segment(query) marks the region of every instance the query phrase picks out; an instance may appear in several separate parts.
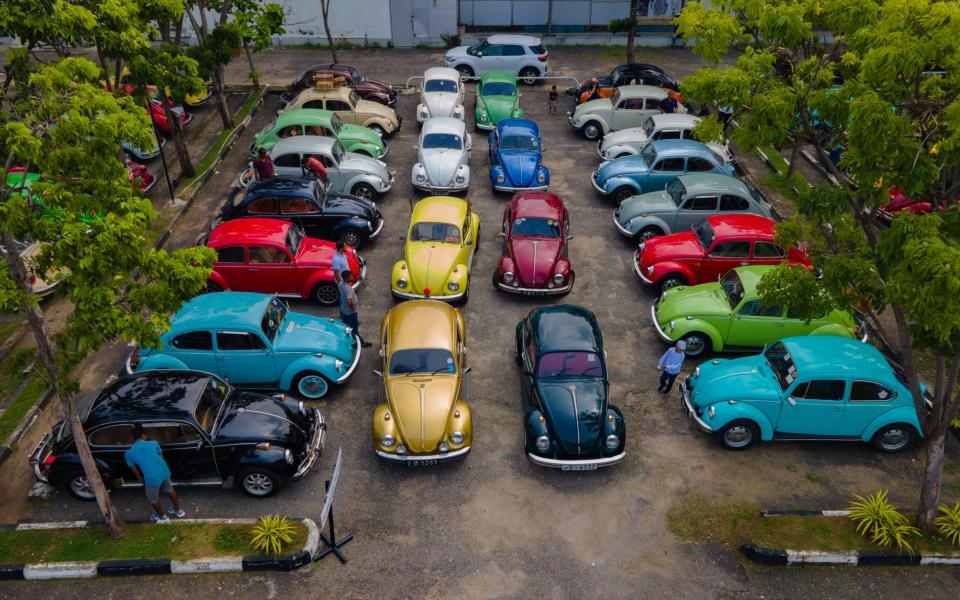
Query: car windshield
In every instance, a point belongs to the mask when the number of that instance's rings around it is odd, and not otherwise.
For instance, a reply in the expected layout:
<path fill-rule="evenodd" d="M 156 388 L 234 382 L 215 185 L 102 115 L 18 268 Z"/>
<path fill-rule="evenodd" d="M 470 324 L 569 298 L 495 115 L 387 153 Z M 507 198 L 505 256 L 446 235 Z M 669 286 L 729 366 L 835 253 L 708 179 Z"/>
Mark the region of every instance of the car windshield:
<path fill-rule="evenodd" d="M 740 303 L 744 295 L 744 288 L 741 280 L 735 270 L 730 270 L 721 280 L 722 287 L 730 305 L 731 310 L 735 309 Z"/>
<path fill-rule="evenodd" d="M 686 195 L 686 189 L 682 182 L 679 178 L 675 178 L 669 182 L 666 187 L 666 191 L 677 206 L 680 206 Z"/>
<path fill-rule="evenodd" d="M 709 249 L 715 238 L 715 233 L 710 223 L 705 218 L 693 229 L 699 242 L 703 250 L 705 251 Z"/>
<path fill-rule="evenodd" d="M 516 96 L 516 88 L 512 83 L 506 82 L 490 82 L 483 86 L 483 96 Z"/>
<path fill-rule="evenodd" d="M 342 162 L 344 157 L 345 151 L 343 147 L 339 141 L 335 141 L 331 148 L 331 152 L 334 160 L 335 166 L 340 165 Z"/>
<path fill-rule="evenodd" d="M 399 350 L 393 353 L 390 359 L 390 375 L 404 375 L 420 373 L 429 373 L 434 374 L 443 373 L 452 374 L 456 372 L 456 367 L 454 358 L 450 351 L 443 349 L 427 348 L 429 349 L 411 349 Z"/>
<path fill-rule="evenodd" d="M 343 123 L 342 119 L 338 115 L 334 113 L 330 117 L 331 128 L 336 135 L 339 136 Z"/>
<path fill-rule="evenodd" d="M 764 356 L 779 383 L 784 392 L 797 377 L 797 369 L 792 357 L 782 342 L 775 342 L 764 352 Z"/>
<path fill-rule="evenodd" d="M 475 55 L 479 52 L 483 51 L 486 47 L 488 45 L 486 41 L 482 40 L 473 45 L 468 48 L 467 52 L 471 55 Z"/>
<path fill-rule="evenodd" d="M 451 149 L 458 150 L 462 148 L 462 142 L 459 135 L 448 133 L 433 133 L 425 136 L 422 147 L 425 149 Z"/>
<path fill-rule="evenodd" d="M 261 322 L 261 328 L 266 337 L 273 343 L 277 334 L 281 327 L 287 312 L 287 308 L 280 299 L 273 297 L 266 307 Z"/>
<path fill-rule="evenodd" d="M 536 137 L 531 135 L 509 135 L 501 138 L 499 146 L 500 150 L 537 150 L 539 145 Z"/>
<path fill-rule="evenodd" d="M 648 169 L 652 167 L 656 159 L 657 155 L 656 149 L 652 143 L 647 143 L 640 152 L 646 165 Z"/>
<path fill-rule="evenodd" d="M 433 79 L 425 82 L 424 89 L 425 92 L 439 92 L 456 93 L 458 89 L 456 81 L 445 79 Z"/>
<path fill-rule="evenodd" d="M 364 79 L 357 69 L 353 67 L 346 67 L 346 71 L 351 79 L 355 81 L 360 81 Z"/>
<path fill-rule="evenodd" d="M 218 378 L 211 376 L 208 380 L 207 384 L 198 401 L 195 411 L 195 415 L 197 422 L 208 434 L 212 432 L 218 415 L 225 400 L 229 394 L 230 388 L 228 385 Z"/>
<path fill-rule="evenodd" d="M 549 218 L 528 218 L 522 217 L 514 220 L 511 230 L 511 235 L 519 237 L 534 237 L 555 238 L 560 237 L 561 233 L 559 224 L 556 220 Z"/>
<path fill-rule="evenodd" d="M 426 222 L 414 223 L 409 235 L 409 241 L 414 242 L 427 242 L 460 243 L 460 233 L 459 229 L 456 225 L 444 223 Z"/>
<path fill-rule="evenodd" d="M 655 131 L 655 125 L 654 121 L 650 116 L 645 121 L 643 125 L 643 130 L 645 135 L 647 139 L 652 139 Z"/>
<path fill-rule="evenodd" d="M 286 236 L 286 244 L 291 256 L 296 257 L 303 241 L 304 237 L 304 233 L 302 229 L 295 225 L 291 225 Z"/>
<path fill-rule="evenodd" d="M 603 377 L 602 363 L 596 353 L 584 351 L 577 352 L 553 352 L 545 354 L 540 358 L 537 373 L 538 378 L 564 378 L 587 377 Z"/>

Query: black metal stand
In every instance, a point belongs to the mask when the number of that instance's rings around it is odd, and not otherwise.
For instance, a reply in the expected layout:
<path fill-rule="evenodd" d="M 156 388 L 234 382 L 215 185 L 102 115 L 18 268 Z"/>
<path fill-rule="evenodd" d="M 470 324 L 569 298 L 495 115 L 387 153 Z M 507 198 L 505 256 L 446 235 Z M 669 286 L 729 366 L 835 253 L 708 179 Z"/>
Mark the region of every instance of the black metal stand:
<path fill-rule="evenodd" d="M 170 179 L 163 145 L 161 142 L 161 135 L 162 135 L 150 109 L 150 102 L 148 98 L 146 108 L 148 116 L 150 117 L 161 160 L 162 168 L 170 197 L 171 205 L 176 201 L 175 192 Z"/>
<path fill-rule="evenodd" d="M 337 539 L 335 529 L 333 508 L 331 504 L 328 520 L 329 520 L 329 535 L 320 532 L 320 539 L 327 546 L 314 556 L 313 561 L 318 561 L 332 553 L 338 558 L 341 564 L 345 564 L 348 559 L 341 553 L 340 548 L 342 547 L 353 539 L 353 534 Z M 329 494 L 330 482 L 328 479 L 325 483 L 325 489 Z"/>

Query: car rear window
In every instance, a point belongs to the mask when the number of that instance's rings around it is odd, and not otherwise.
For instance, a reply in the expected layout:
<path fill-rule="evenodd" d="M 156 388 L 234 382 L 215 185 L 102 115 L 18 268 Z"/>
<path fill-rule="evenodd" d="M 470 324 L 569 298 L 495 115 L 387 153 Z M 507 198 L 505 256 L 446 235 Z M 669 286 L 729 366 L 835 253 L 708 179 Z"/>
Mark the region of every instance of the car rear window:
<path fill-rule="evenodd" d="M 542 55 L 548 53 L 545 47 L 542 43 L 534 46 L 529 46 L 529 49 L 535 54 Z"/>

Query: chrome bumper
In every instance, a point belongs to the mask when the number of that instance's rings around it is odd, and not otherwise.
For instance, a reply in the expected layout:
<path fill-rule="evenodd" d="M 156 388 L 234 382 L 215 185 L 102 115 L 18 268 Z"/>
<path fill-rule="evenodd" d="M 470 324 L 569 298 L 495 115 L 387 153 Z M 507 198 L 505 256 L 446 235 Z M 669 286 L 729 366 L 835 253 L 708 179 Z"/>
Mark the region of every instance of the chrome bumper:
<path fill-rule="evenodd" d="M 469 179 L 462 184 L 453 186 L 435 186 L 413 182 L 412 181 L 412 186 L 417 189 L 430 193 L 436 193 L 440 192 L 444 193 L 459 192 L 464 192 L 468 189 L 469 183 Z"/>
<path fill-rule="evenodd" d="M 599 171 L 593 171 L 590 177 L 592 185 L 597 192 L 604 196 L 608 196 L 608 192 L 598 184 L 596 179 Z"/>
<path fill-rule="evenodd" d="M 153 179 L 150 184 L 143 188 L 141 188 L 141 192 L 145 194 L 151 190 L 156 184 L 158 178 L 154 176 Z"/>
<path fill-rule="evenodd" d="M 52 432 L 46 432 L 28 457 L 29 462 L 33 470 L 34 476 L 36 480 L 44 483 L 48 483 L 48 479 L 43 473 L 42 466 L 49 453 L 50 445 L 52 438 Z"/>
<path fill-rule="evenodd" d="M 497 285 L 500 290 L 507 292 L 530 296 L 551 295 L 563 294 L 568 292 L 571 288 L 571 282 L 560 288 L 530 288 L 516 287 L 506 284 L 501 281 L 498 281 Z"/>
<path fill-rule="evenodd" d="M 339 384 L 345 382 L 350 377 L 357 367 L 360 360 L 362 346 L 358 335 L 353 335 L 356 346 L 356 352 L 352 364 L 345 374 L 335 381 Z"/>
<path fill-rule="evenodd" d="M 476 124 L 476 128 L 480 130 L 488 131 L 492 131 L 496 128 L 496 124 L 486 124 L 477 122 Z"/>
<path fill-rule="evenodd" d="M 684 409 L 689 417 L 693 419 L 702 430 L 709 433 L 713 433 L 715 431 L 697 415 L 693 409 L 688 396 L 688 392 L 686 383 L 687 379 L 685 377 L 680 386 L 680 391 L 681 399 Z"/>
<path fill-rule="evenodd" d="M 398 298 L 409 299 L 428 299 L 446 301 L 454 301 L 463 297 L 466 291 L 455 294 L 442 296 L 433 294 L 429 295 L 406 292 L 399 291 L 395 289 L 391 289 L 392 294 Z"/>
<path fill-rule="evenodd" d="M 379 194 L 385 194 L 391 190 L 395 182 L 396 170 L 388 170 L 388 181 L 384 185 L 383 189 L 379 190 Z"/>
<path fill-rule="evenodd" d="M 568 121 L 569 124 L 576 129 L 580 129 L 574 124 L 573 119 L 573 115 L 574 114 L 569 111 L 567 111 L 567 115 Z"/>
<path fill-rule="evenodd" d="M 381 214 L 380 223 L 376 229 L 368 236 L 368 240 L 376 238 L 382 230 L 384 226 L 384 220 Z"/>
<path fill-rule="evenodd" d="M 388 461 L 400 463 L 410 466 L 427 466 L 455 460 L 464 457 L 472 448 L 468 446 L 464 448 L 450 452 L 430 455 L 411 455 L 407 454 L 401 455 L 375 450 L 376 455 L 380 458 Z"/>
<path fill-rule="evenodd" d="M 605 155 L 602 150 L 603 138 L 600 138 L 602 139 L 598 140 L 596 149 L 596 153 L 601 160 L 602 161 L 607 160 L 606 156 Z"/>
<path fill-rule="evenodd" d="M 652 285 L 655 283 L 645 276 L 642 271 L 641 264 L 641 256 L 639 250 L 634 253 L 633 258 L 633 269 L 634 271 L 642 282 L 647 285 Z"/>
<path fill-rule="evenodd" d="M 381 159 L 385 158 L 388 154 L 389 153 L 390 145 L 388 142 L 384 141 L 384 148 L 383 152 L 379 158 Z"/>
<path fill-rule="evenodd" d="M 519 187 L 501 186 L 495 184 L 493 187 L 495 191 L 508 192 L 540 191 L 546 191 L 549 187 L 547 185 L 526 187 Z"/>
<path fill-rule="evenodd" d="M 588 467 L 592 466 L 598 468 L 608 467 L 619 463 L 623 461 L 625 457 L 625 452 L 612 456 L 595 459 L 573 460 L 562 460 L 543 457 L 528 452 L 527 455 L 529 460 L 535 464 L 546 467 L 570 470 L 582 470 L 575 467 Z"/>
<path fill-rule="evenodd" d="M 614 210 L 613 215 L 613 221 L 618 231 L 623 235 L 631 239 L 635 237 L 635 234 L 629 230 L 625 228 L 619 223 L 616 212 Z M 596 185 L 593 186 L 596 188 Z"/>
<path fill-rule="evenodd" d="M 656 309 L 657 303 L 655 300 L 651 305 L 651 319 L 657 333 L 658 337 L 666 343 L 673 344 L 674 340 L 667 335 L 660 326 L 656 317 Z"/>
<path fill-rule="evenodd" d="M 319 410 L 314 408 L 316 419 L 316 425 L 308 450 L 308 455 L 300 464 L 292 477 L 294 479 L 299 479 L 306 475 L 316 462 L 322 451 L 325 444 L 326 432 L 326 424 Z"/>

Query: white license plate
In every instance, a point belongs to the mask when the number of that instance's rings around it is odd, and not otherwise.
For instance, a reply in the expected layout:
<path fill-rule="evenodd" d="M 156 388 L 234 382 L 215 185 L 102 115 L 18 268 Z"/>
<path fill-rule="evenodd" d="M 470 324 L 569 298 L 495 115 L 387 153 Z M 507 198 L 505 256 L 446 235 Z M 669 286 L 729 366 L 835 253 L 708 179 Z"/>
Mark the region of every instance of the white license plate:
<path fill-rule="evenodd" d="M 561 470 L 566 471 L 588 471 L 597 470 L 597 464 L 570 464 L 568 465 L 563 465 Z"/>
<path fill-rule="evenodd" d="M 407 461 L 408 466 L 424 466 L 435 465 L 439 463 L 439 459 L 423 459 L 421 460 L 415 460 Z"/>

